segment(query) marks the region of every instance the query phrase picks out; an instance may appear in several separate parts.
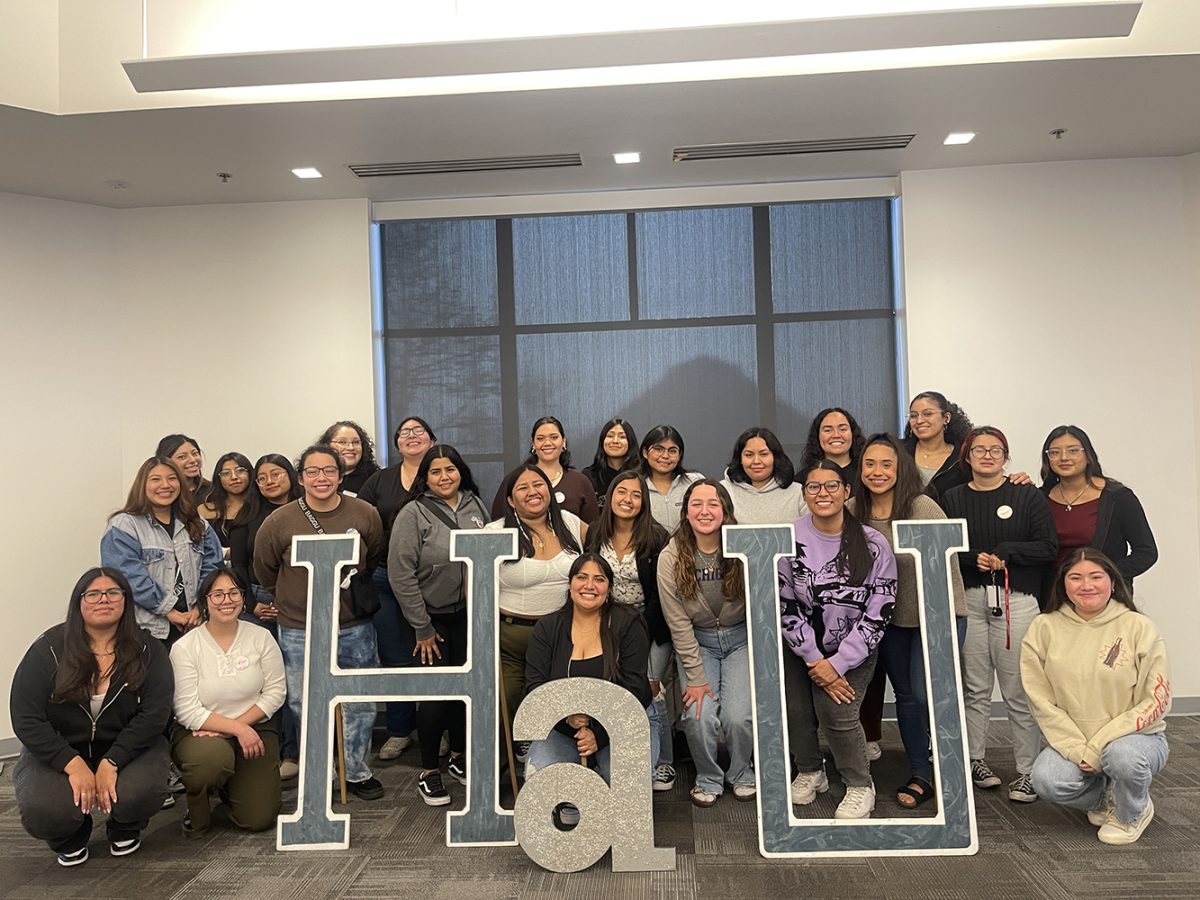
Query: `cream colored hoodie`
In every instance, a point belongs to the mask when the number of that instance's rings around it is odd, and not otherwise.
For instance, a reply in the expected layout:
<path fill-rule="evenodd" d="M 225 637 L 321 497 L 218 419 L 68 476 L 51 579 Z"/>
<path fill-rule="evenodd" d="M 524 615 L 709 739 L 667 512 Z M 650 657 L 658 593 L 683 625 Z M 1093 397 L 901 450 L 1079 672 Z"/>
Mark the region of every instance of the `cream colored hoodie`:
<path fill-rule="evenodd" d="M 1153 621 L 1113 600 L 1102 613 L 1090 621 L 1083 621 L 1069 604 L 1035 619 L 1024 638 L 1021 659 L 1021 677 L 1032 710 L 1049 744 L 1067 759 L 1100 770 L 1100 753 L 1111 740 L 1133 733 L 1152 734 L 1166 730 L 1164 718 L 1171 704 L 1170 679 L 1165 645 Z"/>

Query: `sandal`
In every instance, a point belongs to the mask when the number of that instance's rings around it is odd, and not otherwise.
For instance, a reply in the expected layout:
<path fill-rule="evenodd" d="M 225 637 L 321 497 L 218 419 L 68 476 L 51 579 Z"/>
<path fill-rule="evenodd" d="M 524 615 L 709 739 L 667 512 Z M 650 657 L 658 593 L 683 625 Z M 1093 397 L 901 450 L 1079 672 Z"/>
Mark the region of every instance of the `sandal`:
<path fill-rule="evenodd" d="M 918 776 L 913 776 L 906 785 L 897 789 L 897 803 L 902 807 L 908 809 L 914 809 L 934 799 L 935 793 L 931 782 Z"/>

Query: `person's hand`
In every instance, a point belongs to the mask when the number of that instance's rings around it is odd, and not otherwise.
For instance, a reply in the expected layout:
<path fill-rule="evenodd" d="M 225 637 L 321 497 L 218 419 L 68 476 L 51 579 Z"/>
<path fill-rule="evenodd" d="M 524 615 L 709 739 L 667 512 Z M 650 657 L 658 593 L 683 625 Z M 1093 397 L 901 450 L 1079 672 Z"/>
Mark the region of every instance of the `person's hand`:
<path fill-rule="evenodd" d="M 113 804 L 117 803 L 117 795 L 116 788 L 118 776 L 118 770 L 105 758 L 98 765 L 95 773 L 96 801 L 102 811 L 110 814 Z"/>
<path fill-rule="evenodd" d="M 661 689 L 661 681 L 656 679 L 649 679 L 649 685 L 652 698 L 657 697 Z"/>
<path fill-rule="evenodd" d="M 76 755 L 63 770 L 68 777 L 72 792 L 73 804 L 84 813 L 89 813 L 96 802 L 97 789 L 95 775 L 82 757 Z"/>
<path fill-rule="evenodd" d="M 222 738 L 226 736 L 222 733 L 217 731 L 200 729 L 192 732 L 193 736 L 198 738 L 211 737 Z"/>
<path fill-rule="evenodd" d="M 256 731 L 250 725 L 243 725 L 236 736 L 244 756 L 248 759 L 261 758 L 265 752 L 264 743 Z"/>
<path fill-rule="evenodd" d="M 1032 484 L 1032 479 L 1028 473 L 1023 471 L 1008 474 L 1008 480 L 1013 484 L 1020 485 Z"/>
<path fill-rule="evenodd" d="M 200 609 L 198 606 L 189 610 L 186 614 L 185 630 L 187 630 L 200 625 L 202 621 Z"/>
<path fill-rule="evenodd" d="M 977 555 L 977 567 L 979 571 L 985 572 L 1002 570 L 1006 568 L 1006 563 L 999 557 L 989 553 L 984 552 Z"/>
<path fill-rule="evenodd" d="M 817 685 L 821 687 L 826 687 L 841 677 L 828 659 L 822 659 L 815 662 L 807 663 L 809 671 L 810 679 Z"/>
<path fill-rule="evenodd" d="M 589 727 L 584 727 L 576 731 L 575 735 L 579 754 L 581 758 L 587 757 L 597 752 L 598 748 L 597 741 L 595 735 Z"/>
<path fill-rule="evenodd" d="M 590 727 L 590 717 L 584 714 L 570 714 L 565 720 L 569 728 L 577 730 L 583 728 Z"/>
<path fill-rule="evenodd" d="M 275 621 L 278 615 L 277 610 L 274 604 L 260 603 L 256 603 L 253 611 L 255 616 L 261 620 L 268 621 Z"/>
<path fill-rule="evenodd" d="M 699 720 L 703 699 L 707 696 L 716 700 L 717 696 L 712 691 L 708 684 L 705 683 L 701 685 L 691 686 L 686 688 L 683 694 L 682 701 L 685 710 L 695 708 L 695 716 Z"/>
<path fill-rule="evenodd" d="M 856 696 L 854 691 L 844 676 L 839 676 L 835 681 L 823 687 L 828 696 L 838 705 L 852 703 Z"/>
<path fill-rule="evenodd" d="M 1081 761 L 1079 764 L 1079 768 L 1085 773 L 1090 774 L 1098 774 L 1097 770 L 1095 769 L 1085 761 Z"/>
<path fill-rule="evenodd" d="M 419 654 L 421 663 L 425 665 L 430 665 L 434 664 L 435 657 L 440 660 L 442 656 L 441 652 L 437 645 L 440 642 L 444 642 L 444 638 L 436 633 L 427 639 L 420 639 L 416 641 L 412 655 L 416 656 Z"/>

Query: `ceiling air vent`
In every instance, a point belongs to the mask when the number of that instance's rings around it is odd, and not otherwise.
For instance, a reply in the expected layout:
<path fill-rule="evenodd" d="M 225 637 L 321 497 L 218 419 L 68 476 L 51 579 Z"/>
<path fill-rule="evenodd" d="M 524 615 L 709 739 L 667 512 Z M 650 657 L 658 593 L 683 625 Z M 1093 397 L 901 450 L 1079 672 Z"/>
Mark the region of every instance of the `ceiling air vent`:
<path fill-rule="evenodd" d="M 867 137 L 796 141 L 758 142 L 699 145 L 674 148 L 673 162 L 819 153 L 830 153 L 869 150 L 902 149 L 908 147 L 915 134 Z"/>
<path fill-rule="evenodd" d="M 582 159 L 579 153 L 449 160 L 433 160 L 378 164 L 353 164 L 348 166 L 359 178 L 456 173 L 491 172 L 526 169 L 572 167 L 582 167 Z"/>

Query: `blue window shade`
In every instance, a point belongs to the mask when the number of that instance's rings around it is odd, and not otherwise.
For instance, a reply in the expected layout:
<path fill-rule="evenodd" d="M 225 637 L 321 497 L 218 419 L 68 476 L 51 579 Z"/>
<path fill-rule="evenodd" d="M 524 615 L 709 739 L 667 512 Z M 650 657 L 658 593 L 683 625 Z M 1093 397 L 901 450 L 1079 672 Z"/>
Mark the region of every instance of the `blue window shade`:
<path fill-rule="evenodd" d="M 889 200 L 864 200 L 802 203 L 770 207 L 772 289 L 775 313 L 880 309 L 891 309 L 893 304 L 889 225 Z"/>
<path fill-rule="evenodd" d="M 493 326 L 498 324 L 496 229 L 494 220 L 433 220 L 388 223 L 382 227 L 381 249 L 384 277 L 384 327 L 406 329 Z"/>
<path fill-rule="evenodd" d="M 703 318 L 720 316 L 751 315 L 755 312 L 752 209 L 743 208 L 678 210 L 637 213 L 636 220 L 638 306 L 641 319 Z"/>
<path fill-rule="evenodd" d="M 581 322 L 623 321 L 629 320 L 628 249 L 625 214 L 519 218 L 512 221 L 514 293 L 517 325 L 530 325 Z"/>

